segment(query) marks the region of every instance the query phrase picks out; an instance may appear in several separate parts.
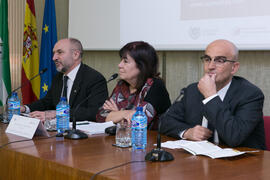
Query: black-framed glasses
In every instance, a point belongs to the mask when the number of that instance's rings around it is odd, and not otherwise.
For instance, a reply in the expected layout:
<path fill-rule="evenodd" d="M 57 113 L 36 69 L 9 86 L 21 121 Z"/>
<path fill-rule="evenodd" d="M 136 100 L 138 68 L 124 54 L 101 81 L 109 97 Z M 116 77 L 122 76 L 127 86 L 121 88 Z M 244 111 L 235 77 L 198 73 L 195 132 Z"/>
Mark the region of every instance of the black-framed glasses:
<path fill-rule="evenodd" d="M 217 65 L 222 65 L 227 62 L 230 62 L 233 63 L 237 61 L 233 60 L 229 60 L 224 56 L 217 56 L 213 58 L 214 63 Z M 209 64 L 212 60 L 212 58 L 210 56 L 206 55 L 203 56 L 199 58 L 205 63 Z"/>

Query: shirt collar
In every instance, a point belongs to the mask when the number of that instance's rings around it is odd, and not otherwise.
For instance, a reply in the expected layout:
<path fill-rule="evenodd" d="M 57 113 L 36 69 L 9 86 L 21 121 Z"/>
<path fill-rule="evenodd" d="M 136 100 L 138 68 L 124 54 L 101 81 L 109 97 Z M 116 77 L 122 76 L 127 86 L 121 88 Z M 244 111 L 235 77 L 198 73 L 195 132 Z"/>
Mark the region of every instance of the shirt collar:
<path fill-rule="evenodd" d="M 73 83 L 76 77 L 76 75 L 81 65 L 81 63 L 79 64 L 71 71 L 66 75 L 68 76 L 70 80 L 72 80 Z"/>
<path fill-rule="evenodd" d="M 232 81 L 229 82 L 229 83 L 217 92 L 217 93 L 221 99 L 223 101 L 226 94 L 229 88 Z"/>

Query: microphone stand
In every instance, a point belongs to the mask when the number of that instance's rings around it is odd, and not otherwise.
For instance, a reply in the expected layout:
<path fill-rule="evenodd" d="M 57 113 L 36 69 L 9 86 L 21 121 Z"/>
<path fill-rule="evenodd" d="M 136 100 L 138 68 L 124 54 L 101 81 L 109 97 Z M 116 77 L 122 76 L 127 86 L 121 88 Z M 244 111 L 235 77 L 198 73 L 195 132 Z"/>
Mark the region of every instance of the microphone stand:
<path fill-rule="evenodd" d="M 88 138 L 88 135 L 85 133 L 81 131 L 76 129 L 76 121 L 75 114 L 80 106 L 81 106 L 82 103 L 86 102 L 86 100 L 88 100 L 91 96 L 92 98 L 92 94 L 88 95 L 86 99 L 85 99 L 80 103 L 78 104 L 73 113 L 72 129 L 67 131 L 66 130 L 67 134 L 64 137 L 68 139 L 76 140 L 80 139 L 84 139 Z M 112 75 L 107 82 L 107 83 L 117 78 L 118 74 L 116 73 Z"/>
<path fill-rule="evenodd" d="M 159 123 L 157 139 L 157 148 L 151 150 L 151 152 L 147 153 L 145 157 L 145 160 L 155 162 L 161 162 L 174 160 L 174 158 L 172 154 L 162 149 L 161 148 L 161 138 L 160 131 L 161 121 L 160 119 Z"/>
<path fill-rule="evenodd" d="M 32 80 L 41 75 L 47 71 L 47 68 L 45 68 L 42 70 L 37 74 L 31 78 L 30 77 L 29 81 L 24 82 L 22 85 L 16 88 L 9 93 L 6 99 L 6 103 L 7 105 L 7 101 L 10 95 L 14 92 L 15 92 L 23 87 L 32 81 Z"/>
<path fill-rule="evenodd" d="M 6 98 L 4 110 L 3 108 L 3 114 L 6 112 L 8 107 L 7 108 L 7 103 L 8 99 L 13 92 L 15 92 L 23 87 L 32 81 L 32 80 L 41 75 L 47 71 L 47 68 L 42 69 L 38 74 L 37 74 L 31 78 L 27 81 L 25 82 L 20 86 L 16 88 L 9 93 L 8 94 Z M 5 120 L 3 115 L 3 121 L 1 122 L 5 123 L 9 123 L 9 122 L 6 118 Z"/>
<path fill-rule="evenodd" d="M 161 148 L 161 137 L 160 132 L 161 122 L 161 118 L 163 115 L 164 118 L 169 111 L 169 110 L 163 114 L 160 118 L 159 121 L 158 127 L 157 144 L 157 148 L 151 150 L 151 152 L 147 153 L 145 157 L 145 160 L 155 162 L 161 162 L 174 160 L 174 158 L 172 154 L 162 149 Z M 174 105 L 184 94 L 185 87 L 180 92 L 180 94 L 176 99 L 173 104 Z"/>
<path fill-rule="evenodd" d="M 80 103 L 78 104 L 73 113 L 72 129 L 70 130 L 65 131 L 68 133 L 63 137 L 65 138 L 75 140 L 80 139 L 84 139 L 88 138 L 88 135 L 85 133 L 81 131 L 76 129 L 76 123 L 75 114 L 82 103 L 86 102 L 86 100 L 90 99 L 88 98 L 92 96 L 92 94 L 89 95 L 89 96 Z"/>

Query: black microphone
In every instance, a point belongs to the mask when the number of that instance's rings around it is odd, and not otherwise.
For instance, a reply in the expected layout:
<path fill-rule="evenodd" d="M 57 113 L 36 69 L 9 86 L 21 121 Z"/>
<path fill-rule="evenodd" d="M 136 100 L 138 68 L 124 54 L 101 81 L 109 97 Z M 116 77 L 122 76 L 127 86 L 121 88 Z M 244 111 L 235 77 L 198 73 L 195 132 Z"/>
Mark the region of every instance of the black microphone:
<path fill-rule="evenodd" d="M 113 80 L 117 78 L 118 77 L 118 73 L 116 73 L 112 75 L 107 81 L 107 83 L 108 83 Z"/>
<path fill-rule="evenodd" d="M 174 158 L 172 154 L 162 149 L 161 148 L 161 137 L 160 133 L 161 121 L 161 117 L 166 116 L 169 111 L 169 108 L 159 119 L 158 129 L 157 142 L 157 148 L 153 149 L 152 150 L 151 152 L 147 153 L 146 157 L 145 155 L 145 160 L 155 162 L 161 162 L 174 160 Z M 185 90 L 185 88 L 181 89 L 180 93 L 173 103 L 172 105 L 173 105 L 181 99 L 184 94 Z"/>
<path fill-rule="evenodd" d="M 30 82 L 37 77 L 41 75 L 47 71 L 47 68 L 42 69 L 38 74 L 37 74 L 31 78 L 27 81 L 25 82 L 20 86 L 11 91 L 6 98 L 5 104 L 7 108 L 7 103 L 8 99 L 13 92 L 15 92 L 20 89 L 26 85 Z M 4 123 L 8 123 L 8 121 L 3 120 Z M 2 116 L 1 118 L 3 119 Z"/>
<path fill-rule="evenodd" d="M 9 95 L 13 93 L 14 92 L 15 92 L 20 89 L 26 85 L 31 81 L 37 77 L 43 74 L 47 71 L 47 68 L 42 69 L 38 74 L 37 74 L 31 78 L 30 77 L 29 81 L 24 82 L 22 85 L 11 91 L 11 93 Z"/>
<path fill-rule="evenodd" d="M 72 128 L 73 129 L 65 131 L 68 133 L 64 136 L 64 137 L 68 139 L 72 139 L 75 140 L 80 139 L 84 139 L 88 138 L 88 135 L 85 133 L 81 131 L 76 129 L 76 120 L 75 115 L 79 107 L 91 97 L 92 97 L 92 93 L 90 94 L 82 101 L 78 104 L 73 112 L 72 127 Z M 61 136 L 60 134 L 59 136 Z"/>
<path fill-rule="evenodd" d="M 47 71 L 47 68 L 42 69 L 38 74 L 37 74 L 31 78 L 27 81 L 25 82 L 20 86 L 11 91 L 8 95 L 6 99 L 6 104 L 7 106 L 7 101 L 10 95 L 14 92 L 15 92 L 20 89 L 26 85 L 34 79 L 39 76 L 43 74 Z"/>
<path fill-rule="evenodd" d="M 173 103 L 172 105 L 173 105 L 180 100 L 183 96 L 185 92 L 186 88 L 182 88 L 180 91 L 180 93 Z M 167 112 L 166 113 L 167 115 Z"/>
<path fill-rule="evenodd" d="M 68 139 L 83 139 L 88 138 L 88 135 L 85 133 L 81 131 L 76 129 L 76 119 L 75 115 L 79 107 L 91 97 L 92 97 L 92 93 L 90 94 L 82 101 L 78 104 L 73 112 L 72 127 L 72 129 L 67 131 L 66 130 L 67 134 L 64 137 Z M 107 82 L 107 83 L 117 78 L 118 74 L 116 73 L 112 75 Z"/>
<path fill-rule="evenodd" d="M 116 133 L 116 126 L 114 125 L 109 127 L 108 126 L 105 130 L 105 133 L 111 135 L 115 135 Z M 118 76 L 118 74 L 117 73 L 113 74 L 108 80 L 107 83 L 117 78 Z"/>

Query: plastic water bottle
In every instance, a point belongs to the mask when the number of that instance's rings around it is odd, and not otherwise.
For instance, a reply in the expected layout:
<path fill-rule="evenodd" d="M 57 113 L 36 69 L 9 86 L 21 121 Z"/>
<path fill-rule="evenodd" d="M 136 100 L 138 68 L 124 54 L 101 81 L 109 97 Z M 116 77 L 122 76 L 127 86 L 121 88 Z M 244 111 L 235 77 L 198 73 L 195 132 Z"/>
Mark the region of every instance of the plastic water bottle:
<path fill-rule="evenodd" d="M 141 107 L 137 107 L 135 114 L 132 117 L 132 149 L 135 150 L 140 149 L 144 150 L 146 148 L 147 142 L 147 117 L 143 111 L 143 108 Z"/>
<path fill-rule="evenodd" d="M 56 124 L 57 132 L 59 133 L 63 133 L 67 130 L 69 129 L 70 114 L 70 107 L 67 101 L 66 97 L 61 97 L 60 102 L 57 104 L 56 109 Z"/>
<path fill-rule="evenodd" d="M 12 118 L 14 114 L 20 115 L 20 101 L 18 97 L 17 92 L 13 92 L 11 96 L 8 100 L 8 120 L 10 121 Z"/>

